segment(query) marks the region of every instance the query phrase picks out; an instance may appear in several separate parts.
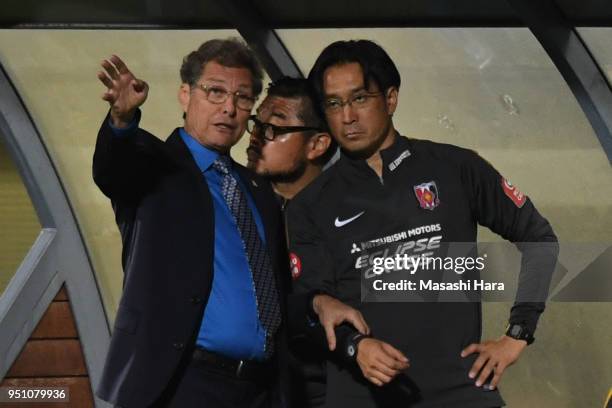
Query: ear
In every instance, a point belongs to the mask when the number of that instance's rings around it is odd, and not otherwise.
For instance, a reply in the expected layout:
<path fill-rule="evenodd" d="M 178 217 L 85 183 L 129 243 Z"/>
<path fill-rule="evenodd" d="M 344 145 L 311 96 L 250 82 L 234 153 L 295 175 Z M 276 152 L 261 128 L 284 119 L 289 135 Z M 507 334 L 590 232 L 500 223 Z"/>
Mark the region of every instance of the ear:
<path fill-rule="evenodd" d="M 183 83 L 180 87 L 178 93 L 178 100 L 184 113 L 188 112 L 187 111 L 191 95 L 191 89 L 189 85 L 190 84 Z"/>
<path fill-rule="evenodd" d="M 391 115 L 393 115 L 397 107 L 398 101 L 398 90 L 396 87 L 392 86 L 386 91 L 386 102 L 388 113 Z"/>
<path fill-rule="evenodd" d="M 331 136 L 325 132 L 320 132 L 322 133 L 317 133 L 311 137 L 308 144 L 308 148 L 306 156 L 309 161 L 313 161 L 323 155 L 327 151 L 331 144 Z"/>

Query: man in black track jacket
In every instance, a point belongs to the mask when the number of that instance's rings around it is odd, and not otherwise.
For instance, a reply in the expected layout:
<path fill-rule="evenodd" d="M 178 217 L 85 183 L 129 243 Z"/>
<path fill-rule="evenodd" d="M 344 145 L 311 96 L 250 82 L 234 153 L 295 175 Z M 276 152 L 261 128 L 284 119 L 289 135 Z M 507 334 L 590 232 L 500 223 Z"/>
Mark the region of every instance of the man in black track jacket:
<path fill-rule="evenodd" d="M 376 407 L 494 407 L 504 405 L 496 387 L 506 367 L 514 363 L 533 338 L 538 318 L 544 309 L 544 301 L 516 302 L 511 310 L 508 331 L 498 339 L 481 342 L 481 302 L 410 302 L 362 302 L 362 290 L 377 276 L 371 273 L 376 257 L 404 252 L 415 255 L 422 251 L 432 256 L 444 255 L 445 243 L 476 242 L 477 224 L 485 226 L 518 246 L 523 255 L 518 292 L 529 292 L 527 286 L 536 282 L 542 292 L 546 292 L 555 265 L 558 248 L 552 228 L 530 201 L 475 152 L 455 146 L 405 138 L 394 129 L 392 117 L 397 105 L 400 79 L 397 69 L 384 50 L 371 41 L 334 42 L 317 59 L 310 76 L 322 102 L 330 129 L 342 149 L 341 159 L 311 184 L 293 201 L 289 211 L 290 227 L 290 249 L 301 269 L 297 283 L 303 290 L 328 293 L 360 310 L 370 326 L 372 337 L 361 335 L 346 327 L 338 338 L 337 356 L 328 363 L 327 406 Z M 532 246 L 525 243 L 540 243 L 550 244 Z"/>
<path fill-rule="evenodd" d="M 320 174 L 336 150 L 336 145 L 329 134 L 323 113 L 316 101 L 316 97 L 308 79 L 284 77 L 275 81 L 268 87 L 266 97 L 257 109 L 257 115 L 249 118 L 247 130 L 250 134 L 250 142 L 247 152 L 249 169 L 269 181 L 280 202 L 285 216 L 292 200 L 297 195 Z M 307 342 L 304 330 L 290 331 L 290 340 L 293 408 L 311 408 L 324 406 L 326 388 L 324 351 Z M 320 306 L 322 302 L 334 307 L 327 310 L 334 310 L 335 316 L 328 316 L 327 323 L 321 319 L 327 327 L 318 326 L 314 311 L 309 311 L 315 324 L 311 330 L 318 330 L 322 339 L 321 328 L 325 329 L 329 344 L 335 345 L 333 326 L 341 323 L 340 318 L 349 318 L 363 333 L 367 332 L 367 326 L 359 312 L 324 294 L 302 292 L 296 287 L 297 297 L 306 295 L 313 297 L 313 302 Z M 299 265 L 294 263 L 295 258 L 291 256 L 291 267 L 293 279 L 299 278 Z M 288 323 L 298 323 L 301 319 L 297 316 Z M 290 221 L 285 217 L 285 225 Z"/>

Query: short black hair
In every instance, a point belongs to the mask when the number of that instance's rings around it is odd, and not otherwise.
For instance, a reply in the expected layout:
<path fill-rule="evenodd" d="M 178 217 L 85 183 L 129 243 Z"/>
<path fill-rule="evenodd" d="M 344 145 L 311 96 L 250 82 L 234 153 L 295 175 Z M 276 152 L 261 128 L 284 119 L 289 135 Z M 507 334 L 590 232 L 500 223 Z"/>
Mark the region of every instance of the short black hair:
<path fill-rule="evenodd" d="M 182 82 L 194 87 L 201 76 L 205 66 L 209 62 L 214 61 L 226 67 L 239 68 L 247 68 L 251 73 L 253 85 L 252 92 L 255 97 L 259 95 L 262 91 L 263 71 L 260 64 L 251 49 L 243 42 L 237 38 L 228 38 L 226 39 L 215 39 L 204 42 L 197 50 L 193 51 L 184 57 L 180 72 Z"/>
<path fill-rule="evenodd" d="M 301 99 L 302 103 L 300 112 L 296 115 L 302 120 L 306 126 L 312 126 L 327 132 L 327 124 L 322 110 L 320 106 L 317 102 L 317 98 L 314 90 L 308 80 L 300 78 L 294 78 L 285 76 L 270 84 L 267 90 L 267 95 L 280 97 Z"/>
<path fill-rule="evenodd" d="M 401 82 L 400 74 L 396 66 L 385 50 L 380 46 L 374 42 L 369 40 L 349 40 L 347 41 L 338 41 L 331 44 L 324 49 L 319 56 L 309 74 L 309 79 L 312 83 L 318 98 L 322 102 L 324 97 L 323 78 L 325 71 L 332 66 L 341 65 L 351 63 L 358 63 L 361 67 L 364 76 L 363 80 L 366 88 L 370 86 L 370 81 L 374 81 L 380 91 L 385 92 L 391 87 L 399 89 Z"/>
<path fill-rule="evenodd" d="M 317 96 L 310 81 L 303 78 L 296 78 L 285 76 L 270 84 L 267 90 L 267 96 L 272 96 L 288 98 L 298 98 L 302 101 L 300 111 L 296 115 L 303 121 L 304 125 L 318 128 L 322 132 L 330 133 L 328 127 L 321 105 L 318 102 Z M 322 164 L 326 164 L 336 151 L 336 143 L 332 137 L 332 142 L 325 154 L 321 155 L 321 160 Z M 311 131 L 310 134 L 314 135 L 317 131 Z"/>

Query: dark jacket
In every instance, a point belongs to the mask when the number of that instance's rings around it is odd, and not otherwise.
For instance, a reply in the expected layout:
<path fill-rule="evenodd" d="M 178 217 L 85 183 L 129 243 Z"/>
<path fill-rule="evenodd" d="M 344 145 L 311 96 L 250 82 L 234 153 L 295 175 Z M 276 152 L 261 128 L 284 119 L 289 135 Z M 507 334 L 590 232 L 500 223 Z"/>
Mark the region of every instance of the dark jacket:
<path fill-rule="evenodd" d="M 481 340 L 481 305 L 478 301 L 457 303 L 425 298 L 426 302 L 363 301 L 363 296 L 376 278 L 371 272 L 374 259 L 399 254 L 418 256 L 425 251 L 431 251 L 428 255 L 445 256 L 446 243 L 475 243 L 477 236 L 477 225 L 484 225 L 516 245 L 523 255 L 518 288 L 536 282 L 548 288 L 558 252 L 557 240 L 549 223 L 536 209 L 531 201 L 512 186 L 487 162 L 474 152 L 454 146 L 398 137 L 393 145 L 382 151 L 383 173 L 380 179 L 365 161 L 345 156 L 302 191 L 289 208 L 290 249 L 299 268 L 294 284 L 296 293 L 322 290 L 359 309 L 376 337 L 400 349 L 410 359 L 411 367 L 392 384 L 378 388 L 367 383 L 355 363 L 333 360 L 327 364 L 327 406 L 378 407 L 396 406 L 409 407 L 490 407 L 504 404 L 498 392 L 476 387 L 467 374 L 477 355 L 460 358 L 462 348 Z M 512 309 L 509 322 L 526 324 L 533 333 L 545 304 L 541 302 L 516 302 Z M 415 277 L 422 280 L 431 279 L 435 272 L 422 270 Z M 344 353 L 343 343 L 339 338 L 337 352 Z M 534 247 L 522 243 L 537 243 L 551 244 Z M 394 273 L 383 278 L 390 282 L 398 273 Z"/>
<path fill-rule="evenodd" d="M 176 129 L 165 143 L 140 128 L 122 137 L 115 136 L 106 117 L 99 132 L 93 162 L 93 177 L 99 188 L 111 200 L 123 242 L 122 262 L 124 271 L 123 294 L 118 309 L 105 367 L 97 393 L 103 399 L 125 407 L 146 407 L 160 396 L 181 362 L 190 357 L 212 285 L 214 239 L 214 215 L 212 199 L 205 180 Z M 233 163 L 244 184 L 249 189 L 263 221 L 268 251 L 276 275 L 283 320 L 276 339 L 279 376 L 277 391 L 281 394 L 287 388 L 282 384 L 286 362 L 286 342 L 285 337 L 286 309 L 285 300 L 290 279 L 281 214 L 269 184 L 239 164 Z"/>

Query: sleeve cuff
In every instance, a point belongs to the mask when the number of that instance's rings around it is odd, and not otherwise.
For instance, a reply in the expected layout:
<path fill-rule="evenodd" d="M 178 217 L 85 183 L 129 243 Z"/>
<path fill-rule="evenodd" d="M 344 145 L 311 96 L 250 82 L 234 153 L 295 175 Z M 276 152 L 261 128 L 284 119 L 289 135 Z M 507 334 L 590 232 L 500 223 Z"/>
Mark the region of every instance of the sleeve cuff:
<path fill-rule="evenodd" d="M 539 318 L 545 307 L 545 303 L 532 302 L 534 303 L 517 303 L 512 308 L 510 317 L 508 321 L 511 324 L 523 324 L 534 336 Z"/>
<path fill-rule="evenodd" d="M 127 127 L 121 128 L 115 127 L 112 123 L 109 114 L 108 124 L 112 131 L 115 137 L 124 137 L 129 134 L 133 133 L 134 130 L 138 128 L 141 117 L 141 112 L 138 108 L 133 119 Z"/>

